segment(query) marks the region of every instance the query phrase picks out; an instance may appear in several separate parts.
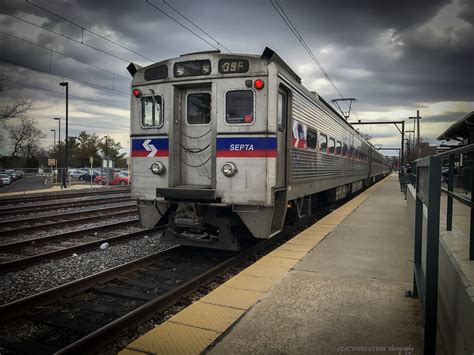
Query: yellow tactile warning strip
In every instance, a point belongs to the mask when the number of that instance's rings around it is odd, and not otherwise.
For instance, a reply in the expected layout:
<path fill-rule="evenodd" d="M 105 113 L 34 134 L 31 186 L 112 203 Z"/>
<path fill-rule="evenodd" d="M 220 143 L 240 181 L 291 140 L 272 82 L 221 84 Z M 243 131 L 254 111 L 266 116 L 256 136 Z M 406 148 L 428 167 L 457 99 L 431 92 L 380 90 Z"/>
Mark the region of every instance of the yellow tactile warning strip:
<path fill-rule="evenodd" d="M 201 299 L 183 310 L 130 344 L 118 354 L 121 355 L 156 354 L 200 354 L 224 332 L 253 306 L 262 296 L 340 223 L 381 186 L 387 180 L 382 180 L 357 196 L 347 203 L 326 216 L 278 248 L 248 267 Z"/>

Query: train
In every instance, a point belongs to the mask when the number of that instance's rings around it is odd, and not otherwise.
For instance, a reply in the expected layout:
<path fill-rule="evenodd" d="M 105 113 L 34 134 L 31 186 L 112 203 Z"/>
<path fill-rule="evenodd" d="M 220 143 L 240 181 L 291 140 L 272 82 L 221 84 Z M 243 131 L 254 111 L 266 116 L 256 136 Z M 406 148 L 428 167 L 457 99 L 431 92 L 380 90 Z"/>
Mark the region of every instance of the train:
<path fill-rule="evenodd" d="M 344 198 L 383 178 L 391 170 L 388 161 L 368 142 L 328 103 L 318 94 L 305 88 L 299 76 L 271 48 L 266 48 L 261 55 L 241 54 L 224 54 L 217 50 L 185 54 L 144 67 L 131 63 L 127 68 L 131 76 L 131 154 L 132 195 L 137 201 L 141 227 L 149 228 L 166 225 L 162 239 L 179 244 L 237 251 L 250 240 L 271 238 L 280 233 L 286 223 L 293 223 L 310 215 L 318 208 Z"/>

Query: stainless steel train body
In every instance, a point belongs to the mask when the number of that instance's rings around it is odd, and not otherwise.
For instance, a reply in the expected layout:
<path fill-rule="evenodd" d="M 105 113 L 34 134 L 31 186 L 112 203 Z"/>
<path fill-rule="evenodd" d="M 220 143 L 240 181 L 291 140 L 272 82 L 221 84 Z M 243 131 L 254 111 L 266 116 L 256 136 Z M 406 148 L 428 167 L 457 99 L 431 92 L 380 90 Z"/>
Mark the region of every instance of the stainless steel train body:
<path fill-rule="evenodd" d="M 237 250 L 243 237 L 270 238 L 280 232 L 286 220 L 301 218 L 309 214 L 319 204 L 328 203 L 344 197 L 379 179 L 388 172 L 389 166 L 383 157 L 375 150 L 335 111 L 320 96 L 302 87 L 300 78 L 268 47 L 261 56 L 204 52 L 185 55 L 142 68 L 132 63 L 128 68 L 132 76 L 131 121 L 132 195 L 137 199 L 141 224 L 146 227 L 169 223 L 165 238 L 184 244 Z"/>

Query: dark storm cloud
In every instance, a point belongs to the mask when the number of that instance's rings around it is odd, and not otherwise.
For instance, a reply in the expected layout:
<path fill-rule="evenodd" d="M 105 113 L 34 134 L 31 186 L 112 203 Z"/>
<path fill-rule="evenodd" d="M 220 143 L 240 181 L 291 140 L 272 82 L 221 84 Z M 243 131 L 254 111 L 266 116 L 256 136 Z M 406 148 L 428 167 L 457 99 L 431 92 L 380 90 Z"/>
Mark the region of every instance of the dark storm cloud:
<path fill-rule="evenodd" d="M 388 1 L 364 0 L 335 0 L 301 1 L 279 0 L 281 4 L 309 45 L 345 95 L 360 99 L 355 107 L 359 111 L 386 111 L 393 107 L 406 107 L 415 108 L 421 103 L 427 104 L 442 101 L 474 101 L 474 68 L 474 1 L 460 0 L 454 16 L 461 23 L 433 22 L 436 16 L 453 4 L 448 0 Z M 308 87 L 321 93 L 328 99 L 337 96 L 329 85 L 320 85 L 322 76 L 267 0 L 222 1 L 218 0 L 194 1 L 170 0 L 170 2 L 234 52 L 260 54 L 266 45 L 271 47 L 299 73 Z M 101 34 L 153 60 L 162 60 L 184 53 L 211 49 L 208 45 L 142 1 L 85 0 L 55 1 L 34 0 L 39 4 L 91 30 Z M 123 61 L 83 45 L 0 14 L 0 30 L 22 37 L 80 60 L 127 77 L 126 67 L 129 60 L 142 64 L 150 64 L 148 60 L 113 45 L 24 1 L 4 0 L 1 10 L 37 24 L 127 60 Z M 127 92 L 129 80 L 55 54 L 51 57 L 48 51 L 0 34 L 0 44 L 3 48 L 0 58 L 27 66 L 49 71 L 96 85 Z M 129 99 L 106 90 L 95 89 L 76 83 L 70 88 L 76 95 L 128 106 Z M 57 90 L 62 77 L 51 77 L 50 82 L 45 81 L 45 75 L 23 70 L 19 78 Z M 173 16 L 185 22 L 160 0 L 154 0 L 155 4 Z M 46 94 L 29 89 L 27 94 L 44 101 Z M 427 122 L 441 122 L 441 114 L 426 117 Z M 102 121 L 95 121 L 94 128 L 98 127 Z"/>
<path fill-rule="evenodd" d="M 426 22 L 436 14 L 442 6 L 448 4 L 450 0 L 421 0 L 417 1 L 407 0 L 390 1 L 362 0 L 355 1 L 349 0 L 322 0 L 320 1 L 286 2 L 287 12 L 292 19 L 298 19 L 297 25 L 307 33 L 321 34 L 318 39 L 322 45 L 326 43 L 335 43 L 348 46 L 370 45 L 374 37 L 382 31 L 392 29 L 396 32 L 401 32 Z"/>

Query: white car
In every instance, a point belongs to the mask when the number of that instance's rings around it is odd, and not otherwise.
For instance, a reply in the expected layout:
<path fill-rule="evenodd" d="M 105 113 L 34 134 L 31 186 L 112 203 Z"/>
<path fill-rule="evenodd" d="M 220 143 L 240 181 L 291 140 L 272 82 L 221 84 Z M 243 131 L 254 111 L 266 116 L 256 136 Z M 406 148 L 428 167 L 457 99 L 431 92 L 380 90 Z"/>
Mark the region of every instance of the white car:
<path fill-rule="evenodd" d="M 0 178 L 2 179 L 4 185 L 8 185 L 11 184 L 11 178 L 9 174 L 2 174 L 4 173 L 0 174 Z"/>
<path fill-rule="evenodd" d="M 79 178 L 80 176 L 85 174 L 85 172 L 80 170 L 69 170 L 69 172 L 68 172 L 70 177 L 75 178 Z"/>

